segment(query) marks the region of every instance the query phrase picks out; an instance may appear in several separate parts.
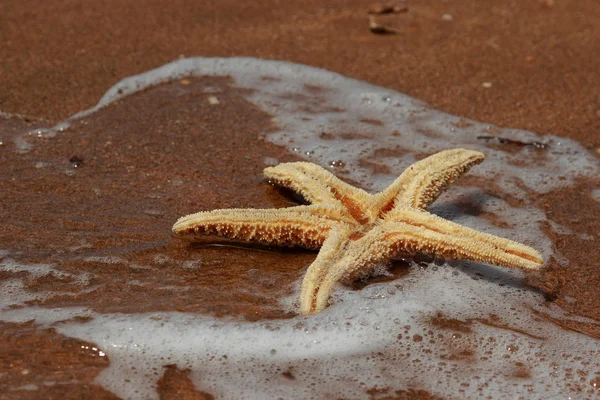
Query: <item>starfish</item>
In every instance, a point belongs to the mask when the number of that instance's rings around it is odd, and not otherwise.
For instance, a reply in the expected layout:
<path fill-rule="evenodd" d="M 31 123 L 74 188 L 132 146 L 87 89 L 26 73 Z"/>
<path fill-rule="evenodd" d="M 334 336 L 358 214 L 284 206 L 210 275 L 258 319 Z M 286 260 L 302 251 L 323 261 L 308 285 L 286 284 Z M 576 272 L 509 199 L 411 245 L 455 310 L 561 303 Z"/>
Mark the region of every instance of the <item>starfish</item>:
<path fill-rule="evenodd" d="M 467 228 L 425 211 L 450 184 L 476 164 L 482 162 L 485 156 L 479 152 L 461 148 L 439 152 L 413 164 L 388 187 L 379 193 L 372 194 L 343 182 L 328 171 L 314 163 L 302 162 L 284 163 L 264 169 L 264 174 L 271 182 L 292 189 L 301 195 L 311 204 L 279 209 L 224 209 L 197 213 L 182 217 L 173 225 L 173 232 L 177 235 L 195 238 L 204 235 L 216 235 L 240 241 L 249 241 L 278 246 L 298 246 L 320 250 L 316 259 L 308 268 L 301 287 L 300 312 L 307 315 L 321 311 L 328 305 L 330 295 L 337 282 L 350 282 L 371 272 L 373 268 L 394 258 L 414 256 L 419 253 L 450 259 L 461 259 L 523 269 L 535 269 L 540 267 L 543 261 L 539 252 L 523 244 Z"/>

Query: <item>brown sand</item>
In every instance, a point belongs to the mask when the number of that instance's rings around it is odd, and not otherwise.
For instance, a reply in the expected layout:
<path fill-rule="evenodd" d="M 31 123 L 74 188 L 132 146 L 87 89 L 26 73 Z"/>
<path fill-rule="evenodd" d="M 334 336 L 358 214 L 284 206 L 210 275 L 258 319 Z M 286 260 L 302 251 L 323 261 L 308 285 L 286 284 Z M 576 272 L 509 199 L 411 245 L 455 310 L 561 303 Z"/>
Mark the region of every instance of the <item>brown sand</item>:
<path fill-rule="evenodd" d="M 264 0 L 250 3 L 229 1 L 206 5 L 191 1 L 131 3 L 96 1 L 2 2 L 0 15 L 0 110 L 33 117 L 0 121 L 4 141 L 44 120 L 49 124 L 96 103 L 106 89 L 124 77 L 156 67 L 181 56 L 249 56 L 290 61 L 321 67 L 406 93 L 451 113 L 495 124 L 576 138 L 592 151 L 600 147 L 600 68 L 600 4 L 596 1 L 510 1 L 492 5 L 475 1 L 427 1 L 408 3 L 409 12 L 377 18 L 401 31 L 395 35 L 376 35 L 368 31 L 367 10 L 375 4 L 367 1 L 311 1 L 283 3 Z M 143 92 L 119 107 L 109 108 L 76 127 L 77 135 L 64 134 L 52 140 L 52 146 L 39 146 L 21 158 L 1 147 L 2 178 L 0 192 L 3 200 L 1 242 L 11 253 L 22 252 L 22 262 L 52 262 L 74 275 L 83 268 L 95 274 L 100 290 L 83 293 L 63 277 L 27 281 L 29 290 L 59 287 L 67 294 L 39 302 L 45 306 L 82 305 L 104 312 L 175 310 L 234 315 L 246 319 L 285 318 L 272 299 L 282 297 L 315 255 L 297 250 L 232 249 L 226 254 L 211 247 L 202 248 L 202 275 L 191 266 L 174 274 L 168 264 L 196 256 L 193 248 L 179 247 L 165 235 L 174 219 L 189 208 L 280 207 L 293 202 L 259 180 L 264 155 L 291 160 L 281 149 L 250 139 L 269 127 L 269 117 L 233 93 L 219 113 L 201 113 L 194 99 L 158 106 L 150 92 Z M 5 388 L 48 381 L 62 383 L 35 391 L 13 391 L 5 398 L 62 397 L 114 398 L 110 393 L 90 383 L 107 361 L 82 361 L 81 346 L 93 347 L 48 331 L 37 332 L 28 325 L 2 324 L 0 331 L 11 343 L 0 348 L 0 394 Z M 600 254 L 598 242 L 569 235 L 553 235 L 557 249 L 569 259 L 569 270 L 553 267 L 531 282 L 566 310 L 600 321 L 600 277 L 593 254 Z M 555 220 L 577 232 L 598 237 L 600 230 L 600 203 L 590 197 L 589 182 L 580 182 L 577 186 L 541 197 L 538 201 Z M 162 398 L 210 398 L 194 389 L 183 371 L 167 366 L 158 388 Z M 197 126 L 210 127 L 206 135 L 222 134 L 229 146 L 211 148 L 200 160 L 186 143 Z M 116 256 L 150 269 L 138 274 L 121 263 L 81 262 L 81 257 Z M 193 187 L 185 200 L 171 194 L 187 181 L 213 182 L 212 188 Z M 77 232 L 96 232 L 90 248 L 83 248 L 76 257 L 63 249 L 82 246 Z M 133 117 L 128 135 L 96 135 L 107 128 L 122 129 L 115 121 Z M 600 339 L 599 325 L 556 322 Z M 158 165 L 162 171 L 181 171 L 175 178 L 159 172 L 140 183 L 135 174 Z M 433 324 L 441 329 L 469 329 L 464 321 L 450 321 L 441 316 Z M 241 285 L 253 296 L 232 289 L 222 302 L 215 300 L 214 292 Z M 135 115 L 127 110 L 141 108 L 162 109 L 162 115 Z M 156 89 L 167 94 L 187 89 L 177 82 Z M 427 398 L 427 392 L 396 394 L 400 398 Z M 41 345 L 56 364 L 33 354 Z M 77 165 L 75 177 L 67 181 L 64 171 Z M 192 286 L 204 291 L 183 291 L 168 288 Z M 49 162 L 45 169 L 31 168 L 35 161 Z M 173 154 L 183 150 L 177 159 L 188 168 L 177 168 Z M 155 253 L 169 253 L 170 262 L 155 258 Z M 258 279 L 256 269 L 269 272 L 269 279 Z M 24 378 L 26 369 L 35 372 L 36 380 Z M 246 135 L 235 132 L 243 119 Z M 227 88 L 227 80 L 210 81 Z M 180 115 L 178 124 L 172 124 L 172 114 Z M 125 283 L 135 278 L 139 283 L 137 287 Z M 444 14 L 452 15 L 451 22 L 440 18 Z M 208 84 L 196 79 L 192 85 Z M 170 142 L 162 140 L 168 130 Z M 124 194 L 122 186 L 133 188 Z M 398 275 L 407 272 L 400 265 Z M 123 174 L 123 164 L 131 174 Z M 68 364 L 73 372 L 61 368 Z"/>
<path fill-rule="evenodd" d="M 558 0 L 505 1 L 492 4 L 472 0 L 450 1 L 428 0 L 408 2 L 409 12 L 386 17 L 384 21 L 404 31 L 397 35 L 376 35 L 369 32 L 366 13 L 376 2 L 365 0 L 279 2 L 270 0 L 202 2 L 190 0 L 165 1 L 151 0 L 142 4 L 103 0 L 91 2 L 79 0 L 37 2 L 11 0 L 0 4 L 0 110 L 46 117 L 55 121 L 94 104 L 106 89 L 122 78 L 154 68 L 181 56 L 248 56 L 289 61 L 320 67 L 406 93 L 451 113 L 499 125 L 565 135 L 582 141 L 589 147 L 600 146 L 600 100 L 597 88 L 600 81 L 600 4 L 595 0 L 562 1 Z M 452 15 L 452 21 L 442 20 L 442 14 Z M 492 88 L 482 88 L 482 82 L 492 82 Z"/>

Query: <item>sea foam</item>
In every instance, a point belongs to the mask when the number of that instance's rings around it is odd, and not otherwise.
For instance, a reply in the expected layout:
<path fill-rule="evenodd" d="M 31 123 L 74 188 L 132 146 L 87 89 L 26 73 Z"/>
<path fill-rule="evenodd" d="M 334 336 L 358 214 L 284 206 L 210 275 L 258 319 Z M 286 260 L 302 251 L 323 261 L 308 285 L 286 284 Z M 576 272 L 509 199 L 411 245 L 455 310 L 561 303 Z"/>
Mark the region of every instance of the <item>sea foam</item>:
<path fill-rule="evenodd" d="M 444 397 L 543 398 L 594 396 L 600 367 L 598 341 L 587 336 L 563 329 L 539 316 L 594 322 L 566 314 L 557 307 L 545 304 L 542 295 L 520 284 L 521 272 L 467 262 L 442 262 L 423 268 L 414 264 L 409 275 L 400 280 L 370 285 L 360 291 L 336 287 L 334 304 L 318 315 L 275 321 L 244 322 L 186 313 L 100 314 L 80 309 L 59 309 L 52 313 L 36 307 L 9 309 L 11 301 L 21 305 L 24 298 L 2 291 L 0 319 L 8 321 L 36 320 L 43 325 L 53 324 L 61 334 L 95 343 L 111 360 L 96 381 L 122 398 L 159 398 L 155 388 L 163 365 L 172 364 L 191 369 L 190 378 L 202 390 L 223 398 L 259 398 L 364 397 L 368 390 L 424 390 Z M 281 62 L 241 58 L 185 58 L 145 73 L 125 79 L 110 89 L 95 106 L 40 134 L 51 138 L 74 122 L 138 91 L 170 80 L 196 76 L 231 76 L 237 87 L 251 89 L 245 97 L 272 116 L 278 130 L 266 134 L 266 140 L 285 147 L 304 159 L 315 162 L 371 191 L 382 190 L 413 162 L 427 154 L 446 149 L 460 147 L 484 151 L 487 160 L 468 173 L 495 184 L 501 192 L 494 197 L 475 186 L 454 186 L 437 201 L 430 211 L 470 227 L 523 242 L 541 250 L 546 261 L 553 258 L 566 267 L 567 263 L 541 228 L 551 219 L 529 199 L 530 193 L 546 193 L 573 184 L 577 178 L 598 176 L 598 161 L 574 140 L 520 130 L 501 128 L 440 112 L 409 96 L 320 69 Z M 467 214 L 456 205 L 461 198 L 496 218 L 490 220 Z M 434 324 L 436 317 L 460 321 L 462 329 L 447 329 Z M 20 266 L 28 274 L 47 273 L 52 266 Z M 506 152 L 500 143 L 503 137 L 523 143 Z M 292 297 L 282 300 L 282 306 L 294 310 L 298 287 Z M 93 317 L 90 321 L 58 323 L 76 315 Z M 12 261 L 3 261 L 0 269 L 16 268 Z M 510 204 L 503 196 L 519 199 L 518 204 Z M 26 151 L 33 141 L 30 137 L 20 151 Z"/>

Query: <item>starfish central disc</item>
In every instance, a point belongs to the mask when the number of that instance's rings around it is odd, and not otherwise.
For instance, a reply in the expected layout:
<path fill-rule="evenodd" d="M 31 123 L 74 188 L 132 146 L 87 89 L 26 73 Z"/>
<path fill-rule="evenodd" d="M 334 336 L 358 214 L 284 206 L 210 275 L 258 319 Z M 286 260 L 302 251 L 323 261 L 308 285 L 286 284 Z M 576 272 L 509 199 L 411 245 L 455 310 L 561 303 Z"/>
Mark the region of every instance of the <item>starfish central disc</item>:
<path fill-rule="evenodd" d="M 236 240 L 283 246 L 297 246 L 320 250 L 316 259 L 309 267 L 302 283 L 300 303 L 300 311 L 304 314 L 319 312 L 327 306 L 334 285 L 339 281 L 347 282 L 369 273 L 374 266 L 401 256 L 406 257 L 420 254 L 488 263 L 512 268 L 531 269 L 539 268 L 543 261 L 540 253 L 528 246 L 506 239 L 467 228 L 425 211 L 450 184 L 476 164 L 483 162 L 484 154 L 462 148 L 439 152 L 412 165 L 386 189 L 376 194 L 372 194 L 343 182 L 328 171 L 315 164 L 304 162 L 285 163 L 264 169 L 265 176 L 275 183 L 290 188 L 300 194 L 311 204 L 281 209 L 227 209 L 196 213 L 180 218 L 173 227 L 174 234 L 191 238 L 212 234 Z"/>

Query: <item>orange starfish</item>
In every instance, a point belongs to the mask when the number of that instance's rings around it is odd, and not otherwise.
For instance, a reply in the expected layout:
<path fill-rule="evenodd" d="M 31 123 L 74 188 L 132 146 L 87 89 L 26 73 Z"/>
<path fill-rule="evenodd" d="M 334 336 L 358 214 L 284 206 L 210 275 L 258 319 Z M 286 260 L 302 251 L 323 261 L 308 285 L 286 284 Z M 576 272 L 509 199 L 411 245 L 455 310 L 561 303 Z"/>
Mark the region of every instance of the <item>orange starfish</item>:
<path fill-rule="evenodd" d="M 213 234 L 233 239 L 282 246 L 299 246 L 311 249 L 320 249 L 318 256 L 308 269 L 301 287 L 300 310 L 303 314 L 319 312 L 327 306 L 330 294 L 338 281 L 351 281 L 372 271 L 373 266 L 400 256 L 412 256 L 419 253 L 451 259 L 462 259 L 524 269 L 535 269 L 540 267 L 543 261 L 539 252 L 522 244 L 462 226 L 425 211 L 428 206 L 436 200 L 443 190 L 474 165 L 482 162 L 485 156 L 479 152 L 462 149 L 454 149 L 437 153 L 412 165 L 383 192 L 372 194 L 343 182 L 318 165 L 305 162 L 284 163 L 264 170 L 265 175 L 275 183 L 293 189 L 312 204 L 280 209 L 228 209 L 197 213 L 180 218 L 173 227 L 174 234 L 190 237 Z"/>

